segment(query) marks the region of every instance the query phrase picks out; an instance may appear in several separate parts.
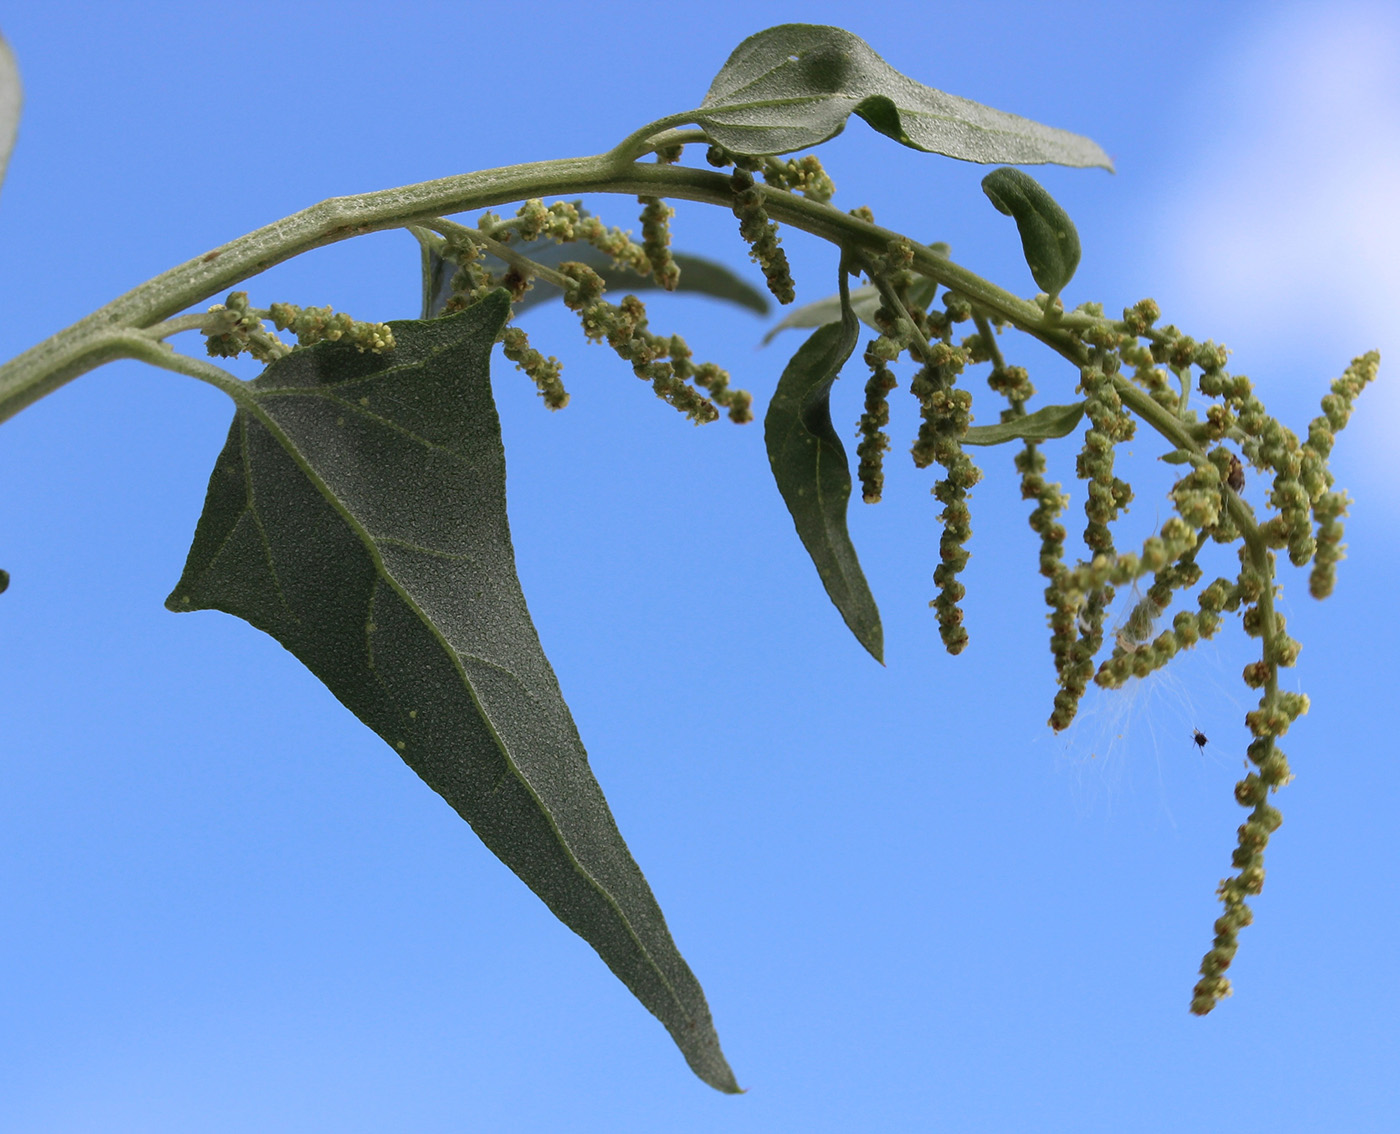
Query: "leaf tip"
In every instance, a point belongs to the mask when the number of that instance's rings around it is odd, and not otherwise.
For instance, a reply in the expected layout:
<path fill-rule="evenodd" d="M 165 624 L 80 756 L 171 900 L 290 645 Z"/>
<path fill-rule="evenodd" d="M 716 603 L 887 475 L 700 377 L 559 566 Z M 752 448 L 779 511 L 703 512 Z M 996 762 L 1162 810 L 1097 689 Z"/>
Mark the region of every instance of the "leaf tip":
<path fill-rule="evenodd" d="M 883 634 L 881 624 L 877 621 L 873 627 L 869 628 L 863 633 L 857 633 L 857 637 L 861 644 L 875 661 L 883 667 L 886 663 L 883 656 Z"/>

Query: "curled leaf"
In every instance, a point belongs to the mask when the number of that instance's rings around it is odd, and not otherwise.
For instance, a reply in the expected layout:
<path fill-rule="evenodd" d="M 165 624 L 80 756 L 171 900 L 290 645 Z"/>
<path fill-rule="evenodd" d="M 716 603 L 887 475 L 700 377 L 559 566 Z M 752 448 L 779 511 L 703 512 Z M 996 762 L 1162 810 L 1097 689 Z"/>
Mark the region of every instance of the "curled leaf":
<path fill-rule="evenodd" d="M 397 348 L 381 356 L 329 341 L 289 354 L 245 387 L 223 451 L 216 462 L 184 572 L 166 604 L 172 610 L 218 609 L 246 620 L 284 645 L 468 822 L 487 846 L 538 895 L 558 918 L 589 943 L 624 984 L 666 1027 L 697 1076 L 721 1091 L 739 1090 L 722 1054 L 701 987 L 678 951 L 651 890 L 619 833 L 530 619 L 516 574 L 506 512 L 504 452 L 488 371 L 491 349 L 510 311 L 508 295 L 499 289 L 453 317 L 392 323 Z M 454 960 L 424 953 L 424 964 L 450 970 Z"/>
<path fill-rule="evenodd" d="M 1015 219 L 1021 238 L 1024 256 L 1037 285 L 1053 299 L 1072 278 L 1080 260 L 1081 250 L 1076 228 L 1068 215 L 1037 181 L 1021 170 L 1009 167 L 992 170 L 982 181 L 982 188 L 998 211 Z"/>
<path fill-rule="evenodd" d="M 877 661 L 883 662 L 883 637 L 879 613 L 849 536 L 846 514 L 853 484 L 844 448 L 831 422 L 829 399 L 832 384 L 857 343 L 860 324 L 852 308 L 844 269 L 841 275 L 842 320 L 820 326 L 797 351 L 782 374 L 765 417 L 765 442 L 775 480 L 828 595 L 857 639 Z"/>
<path fill-rule="evenodd" d="M 1015 440 L 1038 441 L 1062 438 L 1075 430 L 1084 414 L 1084 402 L 1046 406 L 1032 413 L 993 425 L 969 427 L 962 440 L 965 445 L 991 446 Z"/>
<path fill-rule="evenodd" d="M 853 112 L 879 132 L 911 148 L 980 163 L 1055 164 L 1113 169 L 1107 154 L 1093 141 L 924 86 L 894 69 L 860 38 L 837 27 L 786 23 L 751 36 L 735 49 L 713 82 L 694 119 L 716 142 L 732 153 L 757 156 L 786 153 L 820 144 L 841 132 Z"/>

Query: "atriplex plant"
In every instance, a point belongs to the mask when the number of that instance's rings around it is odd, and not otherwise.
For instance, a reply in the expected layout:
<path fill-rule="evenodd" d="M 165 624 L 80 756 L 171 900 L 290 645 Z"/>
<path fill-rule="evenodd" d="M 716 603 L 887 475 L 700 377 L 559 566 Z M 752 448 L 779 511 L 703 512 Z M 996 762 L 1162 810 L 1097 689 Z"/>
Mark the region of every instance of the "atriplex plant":
<path fill-rule="evenodd" d="M 881 621 L 846 529 L 852 475 L 828 406 L 831 386 L 869 324 L 858 475 L 864 501 L 880 500 L 894 366 L 907 356 L 921 422 L 911 451 L 917 467 L 937 466 L 943 530 L 933 606 L 949 653 L 964 648 L 961 572 L 971 531 L 968 492 L 981 479 L 969 447 L 1019 444 L 1014 460 L 1037 536 L 1057 685 L 1050 727 L 1067 728 L 1090 681 L 1109 690 L 1151 673 L 1237 615 L 1261 649 L 1242 677 L 1260 698 L 1246 719 L 1252 768 L 1234 789 L 1247 810 L 1190 1010 L 1205 1015 L 1231 990 L 1225 975 L 1264 879 L 1263 850 L 1282 818 L 1267 797 L 1291 778 L 1278 740 L 1308 707 L 1306 696 L 1279 690 L 1279 671 L 1300 653 L 1276 608 L 1275 550 L 1310 573 L 1312 595 L 1331 593 L 1347 503 L 1327 467 L 1335 435 L 1379 365 L 1376 352 L 1357 358 L 1331 388 L 1303 441 L 1268 414 L 1245 378 L 1226 373 L 1227 350 L 1159 324 L 1158 305 L 1146 298 L 1110 319 L 1096 303 L 1065 312 L 1057 297 L 1079 263 L 1079 238 L 1064 211 L 1016 164 L 1112 165 L 1094 142 L 932 90 L 894 71 L 857 37 L 835 28 L 787 24 L 747 38 L 728 59 L 699 108 L 647 123 L 602 155 L 502 168 L 322 203 L 168 270 L 0 367 L 0 421 L 109 359 L 137 358 L 223 389 L 236 409 L 170 610 L 219 609 L 243 618 L 287 647 L 421 776 L 662 1021 L 698 1076 L 721 1091 L 737 1091 L 702 994 L 614 822 L 529 618 L 517 579 L 506 516 L 504 455 L 488 370 L 494 344 L 534 381 L 551 410 L 567 405 L 558 362 L 537 352 L 511 318 L 529 303 L 554 294 L 666 401 L 695 422 L 751 420 L 751 399 L 714 363 L 695 364 L 683 339 L 653 332 L 640 299 L 606 300 L 609 289 L 697 290 L 760 308 L 764 301 L 722 267 L 670 252 L 668 197 L 730 208 L 775 297 L 794 298 L 778 223 L 827 239 L 841 251 L 836 294 L 779 324 L 817 328 L 782 371 L 765 415 L 765 440 L 775 480 L 832 601 L 863 647 L 881 658 Z M 835 137 L 853 112 L 882 134 L 917 150 L 1001 166 L 982 181 L 992 205 L 1015 220 L 1039 296 L 1024 300 L 952 262 L 946 245 L 926 245 L 829 204 L 835 189 L 815 157 L 779 158 Z M 257 308 L 234 285 L 302 251 L 390 227 L 409 230 L 422 247 L 423 318 L 380 325 L 285 302 Z M 1115 451 L 1143 423 L 1182 472 L 1168 495 L 1174 513 L 1136 553 L 1118 550 L 1113 529 L 1134 493 L 1115 472 Z M 999 338 L 1009 326 L 1041 341 L 1078 371 L 1077 400 L 1036 408 L 1027 371 L 1006 361 Z M 1086 483 L 1084 551 L 1066 563 L 1062 487 L 1045 481 L 1040 443 L 1069 436 L 1087 419 L 1075 471 Z M 641 243 L 570 203 L 544 197 L 617 193 L 641 200 Z M 269 365 L 249 383 L 166 342 L 188 330 L 202 334 L 210 357 L 250 354 Z M 20 94 L 12 58 L 0 42 L 0 176 L 13 141 Z M 975 425 L 965 372 L 984 363 L 989 390 L 1005 399 L 997 423 Z M 1237 545 L 1238 571 L 1207 582 L 1198 558 L 1209 543 Z M 1116 589 L 1152 577 L 1121 627 L 1106 618 Z M 1273 481 L 1262 519 L 1242 496 L 1247 468 Z M 523 201 L 513 215 L 459 224 L 446 216 Z M 713 168 L 681 165 L 688 146 Z M 224 301 L 197 313 L 179 313 L 218 294 Z M 266 328 L 267 321 L 297 337 L 291 347 Z"/>

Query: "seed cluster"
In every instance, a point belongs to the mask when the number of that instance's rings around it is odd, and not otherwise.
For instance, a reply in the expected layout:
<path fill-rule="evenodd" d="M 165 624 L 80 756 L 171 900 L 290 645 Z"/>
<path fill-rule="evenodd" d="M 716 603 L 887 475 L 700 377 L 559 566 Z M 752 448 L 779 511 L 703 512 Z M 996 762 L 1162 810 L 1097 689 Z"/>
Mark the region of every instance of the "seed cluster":
<path fill-rule="evenodd" d="M 552 410 L 562 409 L 569 403 L 569 396 L 560 379 L 561 366 L 557 358 L 551 356 L 547 358 L 530 346 L 526 333 L 517 326 L 511 325 L 504 330 L 501 337 L 504 355 L 532 379 L 547 407 Z"/>
<path fill-rule="evenodd" d="M 274 303 L 267 311 L 250 307 L 246 291 L 235 291 L 221 304 L 210 307 L 201 329 L 206 337 L 206 351 L 212 357 L 236 357 L 244 352 L 261 362 L 270 363 L 296 349 L 266 330 L 263 320 L 271 320 L 279 331 L 289 330 L 298 337 L 297 347 L 306 347 L 322 341 L 342 341 L 353 345 L 361 352 L 382 353 L 395 347 L 393 333 L 386 324 L 361 322 L 328 307 L 320 308 Z"/>
<path fill-rule="evenodd" d="M 1190 1004 L 1203 1015 L 1231 990 L 1225 974 L 1236 952 L 1238 931 L 1253 920 L 1246 898 L 1263 890 L 1265 846 L 1283 818 L 1267 798 L 1292 777 L 1277 741 L 1309 706 L 1305 695 L 1278 690 L 1278 669 L 1294 665 L 1300 649 L 1275 606 L 1275 550 L 1286 550 L 1291 564 L 1312 567 L 1310 589 L 1317 598 L 1330 593 L 1343 548 L 1341 523 L 1348 497 L 1336 490 L 1326 461 L 1359 393 L 1375 376 L 1379 360 L 1374 352 L 1356 359 L 1333 385 L 1303 442 L 1267 413 L 1247 378 L 1227 373 L 1228 351 L 1213 342 L 1198 343 L 1172 327 L 1158 328 L 1159 307 L 1146 299 L 1109 321 L 1097 305 L 1085 305 L 1063 319 L 1071 340 L 1060 352 L 1078 358 L 1086 424 L 1075 473 L 1085 484 L 1084 559 L 1065 563 L 1067 494 L 1046 478 L 1046 460 L 1029 438 L 1015 458 L 1023 498 L 1036 503 L 1028 522 L 1038 538 L 1057 688 L 1049 724 L 1058 731 L 1071 724 L 1089 682 L 1110 690 L 1152 673 L 1221 628 L 1225 613 L 1238 615 L 1246 634 L 1261 640 L 1261 656 L 1243 671 L 1246 685 L 1261 692 L 1258 707 L 1245 714 L 1252 770 L 1235 786 L 1235 799 L 1250 812 L 1238 829 L 1232 874 L 1217 891 L 1224 907 Z M 990 362 L 989 386 L 1008 400 L 1002 423 L 1023 419 L 1034 389 L 1025 370 L 1004 363 L 991 318 L 954 293 L 945 293 L 943 313 L 909 304 L 908 251 L 895 246 L 869 268 L 886 300 L 873 319 L 882 333 L 864 351 L 870 377 L 858 430 L 862 495 L 871 502 L 880 498 L 893 365 L 906 350 L 921 365 L 911 384 L 922 417 L 912 454 L 918 467 L 939 463 L 946 472 L 933 491 L 944 505 L 937 608 L 943 640 L 955 654 L 967 642 L 958 605 L 970 523 L 965 496 L 980 474 L 964 457 L 962 442 L 970 423 L 971 395 L 955 385 L 966 366 Z M 1132 488 L 1115 470 L 1115 454 L 1134 434 L 1143 420 L 1180 447 L 1167 459 L 1185 467 L 1168 494 L 1175 513 L 1135 552 L 1119 552 L 1113 529 L 1134 498 Z M 1206 583 L 1198 558 L 1210 543 L 1238 545 L 1239 572 Z M 1150 584 L 1112 635 L 1103 626 L 1116 589 L 1150 577 Z M 1272 480 L 1262 523 L 1244 498 L 1247 467 Z M 978 332 L 953 345 L 951 327 L 972 315 Z M 1188 408 L 1193 387 L 1209 401 L 1204 407 Z"/>
<path fill-rule="evenodd" d="M 690 349 L 680 336 L 662 336 L 650 331 L 645 305 L 633 294 L 616 304 L 604 300 L 605 284 L 598 272 L 583 263 L 567 260 L 551 270 L 531 260 L 523 245 L 542 240 L 560 243 L 585 243 L 604 253 L 615 267 L 654 277 L 663 288 L 674 290 L 681 276 L 670 250 L 669 220 L 675 211 L 659 199 L 642 197 L 643 243 L 635 243 L 625 231 L 607 226 L 575 204 L 558 201 L 547 206 L 537 198 L 524 203 L 513 218 L 503 219 L 489 212 L 481 217 L 475 230 L 451 230 L 442 253 L 458 265 L 444 313 L 466 308 L 496 287 L 506 287 L 517 301 L 542 277 L 564 287 L 563 303 L 579 315 L 587 339 L 608 344 L 664 400 L 698 424 L 716 420 L 722 408 L 735 423 L 752 420 L 752 397 L 748 392 L 730 387 L 728 373 L 713 363 L 694 364 Z M 512 323 L 501 334 L 504 352 L 535 384 L 549 409 L 559 409 L 569 403 L 557 357 L 546 357 L 531 346 L 525 332 Z M 488 240 L 514 250 L 517 259 L 503 273 L 492 272 L 484 262 Z"/>
<path fill-rule="evenodd" d="M 786 255 L 781 246 L 776 223 L 769 219 L 763 204 L 763 191 L 755 185 L 752 175 L 748 171 L 736 168 L 731 178 L 734 195 L 733 213 L 740 220 L 740 236 L 750 245 L 750 256 L 762 270 L 769 289 L 782 304 L 789 304 L 795 299 L 795 287 Z"/>
<path fill-rule="evenodd" d="M 888 366 L 907 352 L 919 366 L 909 386 L 919 406 L 920 426 L 910 454 L 919 469 L 936 463 L 945 471 L 931 491 L 941 505 L 940 561 L 933 574 L 939 592 L 929 605 L 935 610 L 944 647 L 953 655 L 962 652 L 968 641 L 961 604 L 966 589 L 958 577 L 971 558 L 966 546 L 972 534 L 968 495 L 982 475 L 963 447 L 962 440 L 971 422 L 972 393 L 956 387 L 957 378 L 974 357 L 967 345 L 953 345 L 953 326 L 972 317 L 972 306 L 958 294 L 946 291 L 942 313 L 911 301 L 913 245 L 901 241 L 866 269 L 885 299 L 873 318 L 881 334 L 868 343 L 863 357 L 872 372 L 866 388 L 866 406 L 857 428 L 862 438 L 858 447 L 863 498 L 868 502 L 879 501 L 883 483 L 882 455 L 890 444 L 884 430 L 889 418 L 887 394 L 897 383 Z"/>
<path fill-rule="evenodd" d="M 640 197 L 639 201 L 644 207 L 641 217 L 644 250 L 653 275 L 663 289 L 669 291 L 675 291 L 680 281 L 680 269 L 676 264 L 670 250 L 671 240 L 669 221 L 675 214 L 674 210 L 656 197 Z"/>
<path fill-rule="evenodd" d="M 566 306 L 578 313 L 586 337 L 591 341 L 607 343 L 621 359 L 630 363 L 637 377 L 650 382 L 656 395 L 700 425 L 718 418 L 717 405 L 724 407 L 733 422 L 751 421 L 751 396 L 745 391 L 729 388 L 728 373 L 711 363 L 694 366 L 691 351 L 680 336 L 663 337 L 650 331 L 645 307 L 635 295 L 628 295 L 617 305 L 601 298 L 605 287 L 600 276 L 588 266 L 577 262 L 564 262 L 558 270 L 575 283 L 563 298 Z M 699 392 L 690 381 L 709 392 L 709 399 Z"/>
<path fill-rule="evenodd" d="M 883 463 L 884 454 L 890 447 L 890 440 L 884 428 L 890 420 L 888 393 L 897 386 L 897 380 L 882 358 L 872 352 L 876 340 L 872 340 L 863 357 L 872 371 L 865 387 L 864 411 L 857 426 L 861 439 L 857 446 L 858 474 L 864 503 L 878 503 L 882 496 L 884 480 Z"/>
<path fill-rule="evenodd" d="M 1161 325 L 1158 304 L 1144 299 L 1112 319 L 1095 303 L 1068 312 L 1045 299 L 1035 332 L 1077 366 L 1084 425 L 1074 473 L 1084 486 L 1083 552 L 1067 557 L 1069 495 L 1048 477 L 1043 441 L 1062 433 L 1032 430 L 1034 388 L 1025 369 L 1005 362 L 996 339 L 1009 322 L 952 290 L 939 290 L 915 272 L 916 247 L 902 239 L 878 254 L 843 248 L 878 289 L 882 303 L 870 318 L 878 332 L 862 352 L 869 374 L 857 430 L 858 477 L 865 502 L 881 499 L 896 365 L 907 355 L 914 368 L 908 385 L 920 415 L 911 455 L 916 467 L 940 469 L 932 493 L 941 505 L 935 608 L 941 639 L 954 655 L 969 642 L 961 606 L 971 533 L 970 494 L 982 475 L 967 453 L 974 395 L 961 382 L 970 367 L 989 365 L 988 387 L 1006 401 L 997 438 L 1021 440 L 1014 462 L 1038 547 L 1056 689 L 1049 724 L 1056 730 L 1068 728 L 1090 683 L 1111 690 L 1153 673 L 1182 651 L 1216 635 L 1230 614 L 1261 647 L 1242 677 L 1260 700 L 1247 714 L 1249 771 L 1235 786 L 1235 798 L 1249 813 L 1237 832 L 1232 874 L 1217 889 L 1224 907 L 1190 1004 L 1193 1012 L 1206 1013 L 1231 989 L 1225 975 L 1252 914 L 1246 899 L 1262 891 L 1265 847 L 1283 818 L 1268 798 L 1292 776 L 1278 741 L 1309 705 L 1305 695 L 1279 690 L 1279 669 L 1294 665 L 1300 650 L 1276 608 L 1276 551 L 1310 572 L 1310 590 L 1319 599 L 1332 592 L 1349 498 L 1335 487 L 1327 460 L 1360 392 L 1377 375 L 1378 354 L 1356 358 L 1325 398 L 1303 441 L 1267 413 L 1248 378 L 1228 373 L 1226 348 Z M 599 272 L 577 261 L 546 270 L 517 255 L 508 271 L 494 274 L 482 263 L 486 243 L 497 241 L 517 249 L 533 240 L 588 243 L 617 266 L 651 276 L 667 290 L 680 281 L 670 246 L 671 208 L 659 199 L 642 197 L 642 243 L 565 203 L 526 202 L 514 218 L 482 217 L 477 238 L 448 237 L 459 307 L 502 285 L 518 298 L 539 279 L 561 287 L 589 340 L 608 344 L 664 400 L 695 421 L 751 419 L 751 399 L 710 362 L 696 366 L 683 339 L 651 332 L 643 303 L 633 294 L 611 303 Z M 816 159 L 757 158 L 731 154 L 712 144 L 706 156 L 712 166 L 731 169 L 732 211 L 771 291 L 785 304 L 794 294 L 789 265 L 764 203 L 775 193 L 798 193 L 824 204 L 835 189 Z M 1173 514 L 1135 550 L 1120 551 L 1114 533 L 1135 497 L 1115 458 L 1143 423 L 1166 439 L 1171 450 L 1163 459 L 1181 469 L 1169 493 Z M 557 362 L 534 351 L 521 331 L 510 327 L 503 336 L 507 356 L 529 373 L 552 408 L 566 403 Z M 1215 544 L 1238 547 L 1238 570 L 1208 576 L 1199 561 Z M 231 305 L 214 331 L 255 343 L 259 332 Z M 1139 596 L 1120 627 L 1105 626 L 1116 592 L 1128 586 Z M 1261 519 L 1245 496 L 1252 482 L 1266 509 Z M 872 211 L 862 206 L 848 215 L 873 224 Z M 972 320 L 976 331 L 957 340 L 957 327 Z M 673 146 L 657 159 L 671 162 L 680 156 Z"/>

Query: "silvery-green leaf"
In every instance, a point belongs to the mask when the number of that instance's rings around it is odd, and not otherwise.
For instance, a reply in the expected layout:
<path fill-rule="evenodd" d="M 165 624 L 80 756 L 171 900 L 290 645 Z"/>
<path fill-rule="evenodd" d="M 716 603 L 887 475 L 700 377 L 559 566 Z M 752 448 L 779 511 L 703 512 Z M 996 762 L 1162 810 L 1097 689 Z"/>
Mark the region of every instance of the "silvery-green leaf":
<path fill-rule="evenodd" d="M 723 1092 L 739 1090 L 721 1051 L 701 987 L 671 939 L 660 908 L 615 823 L 529 616 L 515 570 L 506 509 L 504 451 L 488 371 L 491 349 L 510 311 L 508 294 L 499 289 L 460 313 L 445 318 L 391 323 L 397 346 L 385 355 L 363 354 L 348 344 L 327 342 L 288 354 L 247 386 L 213 473 L 184 571 L 166 606 L 175 611 L 218 609 L 242 618 L 277 639 L 471 825 L 483 842 L 540 897 L 557 917 L 589 943 L 624 984 L 666 1027 L 697 1076 Z M 456 960 L 424 950 L 423 966 L 451 970 Z"/>
<path fill-rule="evenodd" d="M 913 148 L 979 163 L 1055 164 L 1113 169 L 1108 155 L 1091 140 L 928 87 L 899 73 L 857 36 L 840 28 L 805 24 L 784 24 L 753 35 L 736 48 L 713 82 L 694 120 L 721 146 L 734 153 L 754 156 L 780 154 L 815 146 L 840 133 L 853 112 L 879 132 Z"/>

